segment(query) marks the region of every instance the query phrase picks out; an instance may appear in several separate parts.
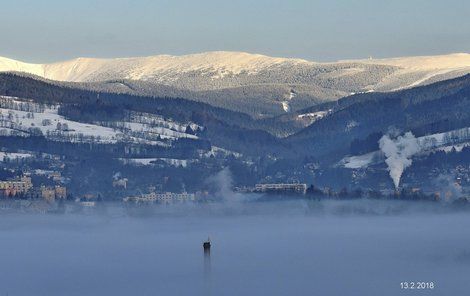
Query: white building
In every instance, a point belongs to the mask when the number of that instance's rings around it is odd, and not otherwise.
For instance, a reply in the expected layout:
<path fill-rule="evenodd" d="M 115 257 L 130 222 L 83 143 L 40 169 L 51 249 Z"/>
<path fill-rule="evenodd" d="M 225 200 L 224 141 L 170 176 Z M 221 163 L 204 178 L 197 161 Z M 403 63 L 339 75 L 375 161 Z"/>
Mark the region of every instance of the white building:
<path fill-rule="evenodd" d="M 255 187 L 255 192 L 294 192 L 298 193 L 305 194 L 307 189 L 307 185 L 305 184 L 284 184 L 280 183 L 278 184 L 256 184 Z"/>
<path fill-rule="evenodd" d="M 195 193 L 189 193 L 185 192 L 181 193 L 174 193 L 170 192 L 162 193 L 152 193 L 147 194 L 142 194 L 141 196 L 127 197 L 123 199 L 126 202 L 137 202 L 135 203 L 144 202 L 157 202 L 167 204 L 178 202 L 195 201 Z"/>

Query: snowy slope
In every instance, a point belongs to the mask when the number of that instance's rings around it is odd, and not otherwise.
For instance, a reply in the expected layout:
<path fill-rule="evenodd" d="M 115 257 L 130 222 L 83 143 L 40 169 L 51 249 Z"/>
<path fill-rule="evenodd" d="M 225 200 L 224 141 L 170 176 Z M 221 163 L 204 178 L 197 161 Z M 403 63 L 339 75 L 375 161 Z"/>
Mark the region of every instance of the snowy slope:
<path fill-rule="evenodd" d="M 0 72 L 12 71 L 21 72 L 27 73 L 43 77 L 45 76 L 44 69 L 45 69 L 45 65 L 39 64 L 30 64 L 6 58 L 0 57 Z"/>
<path fill-rule="evenodd" d="M 457 77 L 465 74 L 470 73 L 470 54 L 466 53 L 456 53 L 447 55 L 433 56 L 423 56 L 407 57 L 384 59 L 380 59 L 358 60 L 357 62 L 380 65 L 394 66 L 400 68 L 389 79 L 375 86 L 375 89 L 395 90 L 412 87 L 424 84 L 427 82 L 434 82 L 440 80 Z M 388 89 L 392 84 L 396 84 L 394 88 Z M 432 79 L 440 76 L 440 79 Z M 415 77 L 410 79 L 406 76 Z"/>
<path fill-rule="evenodd" d="M 433 70 L 452 69 L 456 69 L 464 67 L 470 67 L 470 54 L 464 53 L 457 53 L 453 54 L 432 56 L 424 56 L 404 57 L 384 59 L 375 59 L 359 60 L 355 60 L 355 62 L 367 63 L 372 64 L 378 64 L 396 66 L 405 69 L 411 69 L 419 71 L 422 70 Z"/>
<path fill-rule="evenodd" d="M 197 136 L 185 132 L 188 124 L 194 131 L 201 127 L 193 123 L 189 123 L 183 124 L 166 120 L 157 115 L 142 113 L 131 113 L 130 121 L 108 122 L 84 123 L 67 119 L 58 114 L 59 105 L 43 105 L 13 97 L 0 96 L 0 136 L 18 135 L 27 137 L 34 133 L 39 133 L 52 140 L 70 142 L 87 142 L 106 143 L 129 142 L 165 146 L 169 146 L 172 140 L 183 138 L 197 139 Z"/>
<path fill-rule="evenodd" d="M 0 72 L 18 71 L 33 74 L 52 80 L 72 82 L 92 82 L 133 80 L 152 84 L 157 88 L 164 85 L 175 89 L 196 92 L 201 94 L 192 93 L 191 99 L 199 100 L 201 96 L 206 98 L 205 102 L 235 110 L 239 109 L 256 117 L 275 115 L 299 110 L 317 103 L 336 99 L 354 93 L 373 91 L 390 91 L 427 84 L 464 75 L 470 72 L 470 54 L 465 53 L 436 56 L 425 56 L 384 59 L 347 60 L 330 63 L 318 63 L 299 59 L 279 58 L 241 52 L 229 52 L 219 51 L 179 56 L 161 55 L 146 57 L 107 59 L 83 58 L 49 64 L 29 64 L 0 57 Z M 234 107 L 231 99 L 246 107 L 240 108 Z M 131 90 L 139 92 L 138 86 Z M 258 110 L 251 113 L 245 110 Z M 280 88 L 284 92 L 279 96 Z M 216 93 L 213 98 L 211 92 Z"/>
<path fill-rule="evenodd" d="M 332 68 L 336 65 L 343 65 L 340 69 L 328 71 L 322 74 L 317 78 L 328 79 L 342 79 L 360 74 L 365 71 L 364 65 L 378 65 L 395 67 L 397 71 L 394 71 L 383 80 L 376 84 L 380 88 L 385 88 L 389 84 L 397 83 L 397 80 L 407 80 L 401 82 L 401 87 L 406 87 L 418 85 L 435 76 L 457 71 L 470 72 L 470 54 L 462 53 L 437 56 L 425 56 L 384 59 L 346 60 L 333 63 L 315 63 L 300 59 L 275 58 L 262 55 L 239 52 L 208 52 L 197 54 L 178 56 L 162 55 L 147 57 L 108 59 L 80 58 L 68 61 L 50 64 L 30 64 L 0 57 L 0 72 L 16 71 L 29 73 L 53 80 L 77 82 L 94 81 L 101 81 L 115 79 L 126 79 L 152 81 L 172 85 L 183 76 L 190 73 L 199 75 L 210 80 L 216 80 L 228 77 L 243 75 L 255 75 L 269 70 L 284 69 L 285 66 L 302 68 L 306 67 L 312 70 L 320 68 Z M 218 83 L 214 81 L 208 88 L 218 88 Z M 298 77 L 303 74 L 297 73 Z"/>
<path fill-rule="evenodd" d="M 196 72 L 214 79 L 221 78 L 230 75 L 237 75 L 242 73 L 253 74 L 273 66 L 284 64 L 292 66 L 303 64 L 309 65 L 314 63 L 299 59 L 276 58 L 260 55 L 237 52 L 210 52 L 206 53 L 179 56 L 162 55 L 147 57 L 108 59 L 78 58 L 73 60 L 50 64 L 27 64 L 0 57 L 0 71 L 14 71 L 25 72 L 53 80 L 78 82 L 107 80 L 116 78 L 138 80 L 157 80 L 171 82 L 172 77 L 176 74 L 182 74 Z"/>

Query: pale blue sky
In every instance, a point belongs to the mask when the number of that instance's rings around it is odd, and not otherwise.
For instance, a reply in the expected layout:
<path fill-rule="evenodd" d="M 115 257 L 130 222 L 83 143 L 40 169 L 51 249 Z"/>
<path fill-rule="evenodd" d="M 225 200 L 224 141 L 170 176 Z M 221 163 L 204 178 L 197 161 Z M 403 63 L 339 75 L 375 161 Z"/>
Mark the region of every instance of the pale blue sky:
<path fill-rule="evenodd" d="M 470 52 L 470 0 L 397 0 L 389 1 L 357 0 L 316 1 L 298 0 L 231 0 L 133 0 L 62 0 L 12 1 L 0 0 L 0 55 L 32 62 L 45 62 L 67 59 L 80 56 L 93 57 L 118 57 L 163 54 L 184 54 L 215 50 L 245 51 L 276 56 L 298 57 L 318 61 L 329 61 L 348 58 L 379 57 L 437 54 L 455 52 Z"/>

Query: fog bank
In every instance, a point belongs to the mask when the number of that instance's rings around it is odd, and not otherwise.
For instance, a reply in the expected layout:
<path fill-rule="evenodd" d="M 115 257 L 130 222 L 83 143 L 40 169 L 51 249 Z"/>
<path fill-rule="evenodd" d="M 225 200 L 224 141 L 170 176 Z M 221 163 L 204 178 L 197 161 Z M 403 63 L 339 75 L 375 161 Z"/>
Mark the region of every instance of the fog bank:
<path fill-rule="evenodd" d="M 224 204 L 158 207 L 151 209 L 127 209 L 117 204 L 108 204 L 105 210 L 60 214 L 32 214 L 10 213 L 1 215 L 0 234 L 2 249 L 0 256 L 0 295 L 240 295 L 399 295 L 401 281 L 433 281 L 437 287 L 425 295 L 464 295 L 470 287 L 467 276 L 470 272 L 470 239 L 468 232 L 470 217 L 467 212 L 436 203 L 358 200 L 354 201 L 341 201 L 243 202 L 231 207 Z M 213 244 L 209 269 L 203 254 L 202 243 L 210 235 Z"/>

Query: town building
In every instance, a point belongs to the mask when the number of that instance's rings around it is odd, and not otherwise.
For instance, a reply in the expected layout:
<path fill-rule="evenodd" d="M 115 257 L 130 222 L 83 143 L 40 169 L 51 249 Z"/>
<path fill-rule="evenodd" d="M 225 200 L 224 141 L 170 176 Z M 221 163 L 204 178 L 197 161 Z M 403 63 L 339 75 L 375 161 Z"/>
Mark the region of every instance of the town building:
<path fill-rule="evenodd" d="M 54 201 L 55 199 L 55 192 L 54 188 L 43 186 L 42 185 L 40 190 L 42 199 L 46 200 L 47 201 Z"/>
<path fill-rule="evenodd" d="M 124 198 L 123 201 L 128 202 L 137 202 L 135 203 L 144 202 L 157 202 L 167 204 L 178 202 L 195 201 L 195 194 L 193 193 L 181 192 L 183 193 L 175 193 L 169 192 L 163 193 L 159 193 L 151 192 L 153 193 L 143 194 L 139 196 L 133 196 Z"/>
<path fill-rule="evenodd" d="M 53 201 L 57 199 L 65 199 L 66 197 L 67 192 L 66 187 L 56 185 L 58 186 L 52 187 L 41 186 L 40 190 L 41 196 L 44 200 L 49 201 Z"/>
<path fill-rule="evenodd" d="M 66 199 L 67 195 L 67 191 L 66 187 L 57 185 L 55 187 L 55 198 L 58 199 Z"/>
<path fill-rule="evenodd" d="M 307 189 L 307 185 L 305 184 L 284 184 L 280 183 L 278 184 L 257 184 L 256 183 L 254 192 L 269 193 L 296 193 L 305 194 Z"/>
<path fill-rule="evenodd" d="M 31 177 L 24 176 L 16 180 L 14 180 L 0 181 L 0 191 L 3 192 L 3 195 L 8 196 L 14 196 L 27 193 L 33 186 L 31 181 Z"/>
<path fill-rule="evenodd" d="M 127 188 L 127 184 L 128 180 L 127 178 L 120 178 L 122 179 L 117 179 L 113 180 L 113 187 L 117 188 L 118 187 L 125 189 Z"/>

